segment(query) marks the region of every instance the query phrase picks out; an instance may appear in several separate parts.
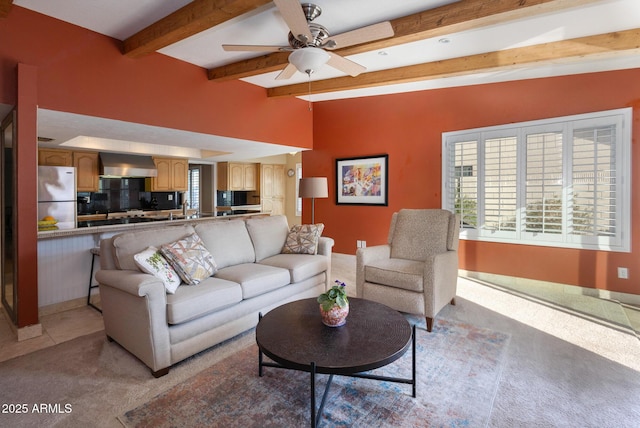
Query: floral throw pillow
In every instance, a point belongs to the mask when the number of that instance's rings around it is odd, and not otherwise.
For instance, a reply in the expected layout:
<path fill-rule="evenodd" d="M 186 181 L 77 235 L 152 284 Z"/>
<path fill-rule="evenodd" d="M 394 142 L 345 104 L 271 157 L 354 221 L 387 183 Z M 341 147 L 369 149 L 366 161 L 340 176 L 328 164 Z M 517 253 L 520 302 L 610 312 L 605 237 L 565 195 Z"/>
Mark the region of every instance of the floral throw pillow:
<path fill-rule="evenodd" d="M 216 264 L 212 256 L 204 245 L 200 237 L 195 233 L 185 238 L 169 244 L 162 245 L 159 250 L 169 262 L 184 282 L 190 285 L 196 285 L 206 278 L 212 275 L 216 272 L 217 268 Z"/>
<path fill-rule="evenodd" d="M 156 247 L 150 246 L 145 250 L 135 255 L 134 258 L 136 265 L 144 272 L 153 275 L 158 278 L 161 279 L 164 284 L 167 293 L 174 294 L 176 290 L 181 283 L 180 277 L 158 250 Z"/>
<path fill-rule="evenodd" d="M 318 242 L 324 228 L 324 224 L 320 223 L 316 224 L 296 225 L 291 227 L 282 250 L 281 252 L 287 254 L 317 254 Z"/>

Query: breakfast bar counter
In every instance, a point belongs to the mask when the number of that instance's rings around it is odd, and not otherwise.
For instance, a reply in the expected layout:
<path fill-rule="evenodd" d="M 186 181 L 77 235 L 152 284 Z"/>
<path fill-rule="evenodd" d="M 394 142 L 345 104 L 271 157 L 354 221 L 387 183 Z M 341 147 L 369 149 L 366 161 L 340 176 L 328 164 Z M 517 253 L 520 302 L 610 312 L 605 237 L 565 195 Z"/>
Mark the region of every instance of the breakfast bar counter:
<path fill-rule="evenodd" d="M 167 226 L 167 224 L 191 224 L 206 221 L 227 221 L 240 219 L 250 216 L 264 216 L 270 213 L 253 213 L 227 216 L 199 215 L 192 215 L 182 219 L 175 215 L 172 220 L 132 223 L 84 227 L 69 229 L 38 231 L 38 304 L 41 315 L 57 312 L 86 304 L 89 280 L 93 280 L 91 270 L 92 256 L 91 249 L 99 246 L 101 240 L 125 231 L 145 229 Z"/>

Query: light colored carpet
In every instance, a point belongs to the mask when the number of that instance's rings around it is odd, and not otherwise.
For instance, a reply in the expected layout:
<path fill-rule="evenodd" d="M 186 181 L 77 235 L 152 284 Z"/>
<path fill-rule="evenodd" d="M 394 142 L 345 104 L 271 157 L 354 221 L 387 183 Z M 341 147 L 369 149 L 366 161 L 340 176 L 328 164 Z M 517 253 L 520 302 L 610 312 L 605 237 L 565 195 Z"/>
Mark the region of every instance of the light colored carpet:
<path fill-rule="evenodd" d="M 511 337 L 505 350 L 503 366 L 487 427 L 637 427 L 640 413 L 640 342 L 635 335 L 489 287 L 461 278 L 459 282 L 457 305 L 444 307 L 441 318 L 507 334 Z M 94 333 L 53 347 L 0 363 L 0 404 L 23 403 L 30 409 L 27 414 L 0 414 L 0 426 L 23 427 L 123 427 L 116 417 L 150 401 L 155 397 L 255 343 L 252 334 L 246 334 L 202 353 L 174 367 L 168 375 L 154 380 L 147 368 L 116 344 L 107 342 L 102 333 Z M 338 255 L 334 260 L 333 277 L 347 282 L 349 288 L 355 289 L 355 256 Z M 41 403 L 73 406 L 70 413 L 32 413 L 32 405 Z"/>
<path fill-rule="evenodd" d="M 345 426 L 371 428 L 375 427 L 460 426 L 484 426 L 488 421 L 502 368 L 503 359 L 509 339 L 508 335 L 462 323 L 441 320 L 431 334 L 426 333 L 423 319 L 410 316 L 409 323 L 418 325 L 416 350 L 417 398 L 411 397 L 411 386 L 338 376 L 334 378 L 319 427 Z M 127 427 L 219 426 L 224 427 L 293 427 L 310 425 L 309 388 L 309 373 L 265 367 L 263 377 L 259 377 L 257 371 L 257 346 L 253 345 L 124 415 L 122 420 Z M 409 350 L 400 360 L 373 372 L 379 375 L 400 378 L 411 378 L 411 353 Z M 319 375 L 316 391 L 319 403 L 326 385 L 327 375 Z"/>

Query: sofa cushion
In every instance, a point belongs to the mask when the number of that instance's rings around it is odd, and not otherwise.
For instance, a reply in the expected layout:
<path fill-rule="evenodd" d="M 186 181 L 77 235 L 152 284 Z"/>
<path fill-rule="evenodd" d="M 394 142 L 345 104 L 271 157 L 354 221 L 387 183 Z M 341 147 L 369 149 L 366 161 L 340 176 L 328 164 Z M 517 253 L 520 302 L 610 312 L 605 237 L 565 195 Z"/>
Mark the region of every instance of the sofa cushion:
<path fill-rule="evenodd" d="M 372 261 L 365 267 L 364 280 L 367 282 L 385 285 L 417 292 L 423 292 L 423 275 L 425 264 L 422 262 L 403 259 L 397 259 L 391 258 Z"/>
<path fill-rule="evenodd" d="M 160 251 L 186 284 L 192 285 L 196 285 L 204 279 L 214 274 L 216 269 L 215 261 L 209 252 L 204 246 L 199 236 L 194 233 L 180 240 L 167 244 L 161 246 Z"/>
<path fill-rule="evenodd" d="M 289 271 L 291 283 L 297 283 L 326 271 L 328 267 L 328 261 L 327 257 L 320 255 L 288 254 L 280 254 L 262 260 L 260 264 L 282 268 Z"/>
<path fill-rule="evenodd" d="M 242 300 L 242 291 L 240 285 L 236 283 L 213 277 L 209 277 L 204 280 L 196 287 L 183 285 L 179 287 L 174 295 L 167 295 L 167 322 L 170 324 L 179 324 L 238 303 Z"/>
<path fill-rule="evenodd" d="M 178 240 L 191 234 L 195 231 L 191 225 L 174 225 L 165 227 L 140 230 L 140 231 L 125 232 L 114 236 L 112 241 L 114 250 L 113 254 L 117 268 L 123 270 L 139 270 L 133 257 L 150 246 L 159 247 L 164 244 Z"/>
<path fill-rule="evenodd" d="M 181 279 L 175 270 L 171 266 L 169 262 L 165 258 L 156 247 L 150 246 L 145 250 L 138 254 L 134 255 L 134 259 L 139 268 L 144 272 L 151 274 L 163 281 L 167 293 L 174 294 L 181 282 Z"/>
<path fill-rule="evenodd" d="M 266 258 L 280 253 L 285 243 L 289 229 L 286 217 L 282 215 L 252 218 L 246 219 L 246 226 L 254 246 L 256 261 L 260 261 Z"/>
<path fill-rule="evenodd" d="M 289 272 L 285 269 L 254 263 L 247 263 L 227 267 L 216 272 L 215 277 L 239 283 L 242 288 L 242 293 L 243 299 L 248 299 L 260 295 L 289 284 L 290 280 Z"/>
<path fill-rule="evenodd" d="M 287 254 L 317 254 L 318 242 L 324 228 L 324 224 L 319 223 L 317 224 L 294 225 L 289 232 L 281 252 Z"/>
<path fill-rule="evenodd" d="M 255 254 L 253 245 L 244 221 L 240 220 L 232 220 L 230 221 L 219 221 L 207 222 L 199 224 L 195 227 L 196 233 L 199 235 L 216 262 L 218 269 L 234 265 L 245 263 L 251 263 L 255 261 Z"/>

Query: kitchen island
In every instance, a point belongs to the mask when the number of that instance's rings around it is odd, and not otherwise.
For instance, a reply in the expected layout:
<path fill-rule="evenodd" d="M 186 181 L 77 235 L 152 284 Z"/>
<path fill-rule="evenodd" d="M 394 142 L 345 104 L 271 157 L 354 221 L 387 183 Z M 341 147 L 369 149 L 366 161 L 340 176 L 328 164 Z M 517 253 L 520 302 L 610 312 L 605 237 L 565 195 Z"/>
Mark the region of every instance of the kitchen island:
<path fill-rule="evenodd" d="M 93 276 L 90 271 L 92 258 L 91 249 L 99 246 L 100 240 L 125 231 L 162 227 L 168 224 L 175 224 L 196 223 L 206 221 L 225 221 L 252 216 L 265 216 L 269 213 L 253 213 L 225 216 L 221 217 L 208 214 L 175 215 L 172 220 L 158 220 L 147 222 L 123 222 L 119 224 L 105 225 L 95 225 L 70 229 L 50 230 L 38 232 L 38 305 L 41 315 L 58 312 L 80 306 L 86 305 L 89 284 L 89 280 L 93 281 Z M 100 263 L 96 259 L 96 272 Z"/>

